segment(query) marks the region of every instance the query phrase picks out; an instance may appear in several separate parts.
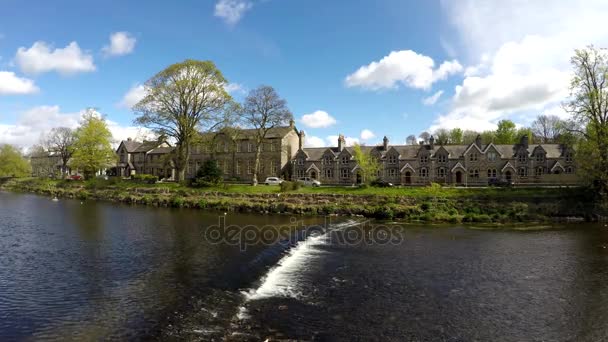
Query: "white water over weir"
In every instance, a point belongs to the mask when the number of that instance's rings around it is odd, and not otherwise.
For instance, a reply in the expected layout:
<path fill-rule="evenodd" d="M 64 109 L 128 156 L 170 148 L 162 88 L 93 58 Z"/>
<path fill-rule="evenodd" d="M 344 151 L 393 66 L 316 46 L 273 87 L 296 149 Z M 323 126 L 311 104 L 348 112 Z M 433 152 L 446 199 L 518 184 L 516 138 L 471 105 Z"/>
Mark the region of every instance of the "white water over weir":
<path fill-rule="evenodd" d="M 300 242 L 284 256 L 279 261 L 276 266 L 272 268 L 262 277 L 259 287 L 247 291 L 243 291 L 244 301 L 238 311 L 236 319 L 241 320 L 249 318 L 246 305 L 251 301 L 267 298 L 278 297 L 288 297 L 300 299 L 306 295 L 301 292 L 303 279 L 302 272 L 312 260 L 322 257 L 326 253 L 317 247 L 329 243 L 329 235 L 332 231 L 358 225 L 363 222 L 350 220 L 346 222 L 333 225 L 322 234 L 308 237 L 306 240 Z"/>

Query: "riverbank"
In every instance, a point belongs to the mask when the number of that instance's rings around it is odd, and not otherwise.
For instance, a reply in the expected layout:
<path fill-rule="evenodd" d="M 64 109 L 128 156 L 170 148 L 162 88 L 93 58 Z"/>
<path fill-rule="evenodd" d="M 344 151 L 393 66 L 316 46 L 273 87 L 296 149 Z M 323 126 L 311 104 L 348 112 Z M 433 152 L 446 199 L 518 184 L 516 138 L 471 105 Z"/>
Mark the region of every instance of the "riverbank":
<path fill-rule="evenodd" d="M 217 187 L 197 189 L 173 183 L 161 184 L 142 184 L 116 180 L 65 181 L 29 178 L 7 180 L 0 188 L 9 191 L 34 193 L 53 197 L 101 200 L 163 207 L 192 208 L 236 212 L 305 215 L 330 215 L 361 216 L 380 219 L 394 219 L 416 222 L 443 222 L 456 223 L 465 222 L 488 223 L 544 222 L 560 220 L 580 220 L 593 221 L 601 212 L 594 203 L 588 192 L 580 188 L 446 188 L 437 186 L 410 188 L 363 188 L 337 187 L 303 188 L 288 192 L 281 192 L 278 186 L 225 185 Z"/>

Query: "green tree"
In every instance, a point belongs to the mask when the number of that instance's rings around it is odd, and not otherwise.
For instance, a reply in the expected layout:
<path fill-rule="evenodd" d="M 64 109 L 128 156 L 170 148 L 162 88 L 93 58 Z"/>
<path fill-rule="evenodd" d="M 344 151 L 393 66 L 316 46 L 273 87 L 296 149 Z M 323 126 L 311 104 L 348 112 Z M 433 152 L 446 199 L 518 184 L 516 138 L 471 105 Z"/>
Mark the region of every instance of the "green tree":
<path fill-rule="evenodd" d="M 199 134 L 199 130 L 207 130 L 211 131 L 221 122 L 225 106 L 231 102 L 231 98 L 224 88 L 227 82 L 221 73 L 211 61 L 184 60 L 184 62 L 173 64 L 154 76 L 145 83 L 146 96 L 133 108 L 137 116 L 135 122 L 154 131 L 159 135 L 173 138 L 177 144 L 174 153 L 174 163 L 176 168 L 178 181 L 185 179 L 185 171 L 188 164 L 192 144 L 196 142 Z"/>
<path fill-rule="evenodd" d="M 605 49 L 600 49 L 590 46 L 585 49 L 576 50 L 571 60 L 574 71 L 574 76 L 571 82 L 570 91 L 570 100 L 564 103 L 564 107 L 572 116 L 579 129 L 571 129 L 571 131 L 582 135 L 584 139 L 578 144 L 576 153 L 579 170 L 597 190 L 600 195 L 608 197 L 608 55 Z"/>
<path fill-rule="evenodd" d="M 368 153 L 364 152 L 359 144 L 356 144 L 353 146 L 354 158 L 357 162 L 359 169 L 361 173 L 363 183 L 370 183 L 377 179 L 377 175 L 380 168 L 380 164 L 377 158 Z"/>
<path fill-rule="evenodd" d="M 498 126 L 495 135 L 495 139 L 494 143 L 499 144 L 512 144 L 516 143 L 517 139 L 516 134 L 516 124 L 509 120 L 502 120 L 498 122 Z"/>
<path fill-rule="evenodd" d="M 205 160 L 197 172 L 195 180 L 193 184 L 195 186 L 209 186 L 216 185 L 222 182 L 223 176 L 223 172 L 218 166 L 216 159 L 209 159 Z"/>
<path fill-rule="evenodd" d="M 293 115 L 287 106 L 287 102 L 278 95 L 274 88 L 267 86 L 261 86 L 251 91 L 245 100 L 243 120 L 246 126 L 253 128 L 253 139 L 255 146 L 255 155 L 252 185 L 256 186 L 258 182 L 257 178 L 260 167 L 260 158 L 262 150 L 262 145 L 265 141 L 269 132 L 274 128 L 285 125 L 291 120 L 293 120 Z"/>
<path fill-rule="evenodd" d="M 29 163 L 24 157 L 18 149 L 13 146 L 6 144 L 0 146 L 0 177 L 23 177 L 31 175 L 31 168 Z"/>
<path fill-rule="evenodd" d="M 111 144 L 112 138 L 112 134 L 108 128 L 105 120 L 93 109 L 87 109 L 82 118 L 80 126 L 75 132 L 75 139 L 73 144 L 72 167 L 81 170 L 86 178 L 92 177 L 97 171 L 110 166 L 116 161 L 116 156 Z"/>
<path fill-rule="evenodd" d="M 449 131 L 449 140 L 450 144 L 463 144 L 463 133 L 462 129 L 458 128 L 453 128 L 453 129 Z"/>

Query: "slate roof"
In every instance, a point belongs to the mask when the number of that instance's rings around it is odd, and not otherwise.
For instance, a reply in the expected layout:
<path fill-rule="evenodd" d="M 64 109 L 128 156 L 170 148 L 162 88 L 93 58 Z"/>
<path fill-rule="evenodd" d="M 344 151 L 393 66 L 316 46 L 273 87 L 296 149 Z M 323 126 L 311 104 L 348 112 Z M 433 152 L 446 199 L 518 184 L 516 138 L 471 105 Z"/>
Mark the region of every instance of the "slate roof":
<path fill-rule="evenodd" d="M 153 149 L 148 152 L 150 154 L 165 154 L 169 153 L 173 151 L 174 147 L 158 147 Z"/>
<path fill-rule="evenodd" d="M 142 143 L 137 141 L 131 140 L 123 140 L 122 143 L 125 147 L 128 153 L 131 153 L 135 151 Z"/>
<path fill-rule="evenodd" d="M 266 138 L 282 138 L 286 136 L 289 132 L 293 131 L 297 134 L 298 132 L 295 127 L 285 126 L 281 126 L 279 127 L 275 127 L 270 129 L 267 133 Z M 238 137 L 240 139 L 247 139 L 252 137 L 255 135 L 256 129 L 240 129 Z M 217 134 L 223 134 L 219 131 L 217 132 L 210 132 L 200 133 L 201 138 L 205 139 L 209 139 L 213 138 Z"/>

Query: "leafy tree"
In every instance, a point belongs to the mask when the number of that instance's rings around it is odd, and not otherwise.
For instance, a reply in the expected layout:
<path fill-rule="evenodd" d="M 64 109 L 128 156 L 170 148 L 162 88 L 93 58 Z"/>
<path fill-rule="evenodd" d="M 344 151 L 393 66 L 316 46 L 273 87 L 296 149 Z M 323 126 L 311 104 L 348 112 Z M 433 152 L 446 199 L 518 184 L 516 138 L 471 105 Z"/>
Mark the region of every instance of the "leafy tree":
<path fill-rule="evenodd" d="M 538 138 L 541 143 L 554 143 L 564 130 L 564 124 L 562 120 L 558 117 L 554 115 L 539 115 L 536 120 L 532 123 L 531 128 L 534 135 Z"/>
<path fill-rule="evenodd" d="M 216 185 L 222 182 L 223 178 L 223 174 L 222 170 L 218 166 L 216 159 L 209 159 L 205 160 L 197 172 L 195 182 L 192 184 L 195 186 L 207 186 Z"/>
<path fill-rule="evenodd" d="M 427 144 L 429 143 L 430 135 L 431 137 L 430 133 L 429 133 L 425 131 L 420 134 L 419 137 L 425 144 Z"/>
<path fill-rule="evenodd" d="M 49 152 L 52 152 L 58 155 L 60 159 L 62 164 L 61 169 L 62 174 L 66 174 L 68 169 L 67 164 L 72 156 L 73 152 L 73 146 L 75 139 L 75 135 L 73 130 L 67 127 L 56 127 L 51 130 L 44 140 L 44 144 Z"/>
<path fill-rule="evenodd" d="M 463 144 L 463 131 L 459 128 L 455 128 L 449 131 L 449 140 L 450 144 Z"/>
<path fill-rule="evenodd" d="M 176 143 L 174 159 L 178 181 L 185 179 L 185 171 L 188 164 L 191 145 L 196 142 L 199 131 L 204 129 L 213 130 L 222 119 L 223 111 L 227 104 L 231 102 L 231 96 L 225 91 L 224 86 L 227 82 L 221 73 L 211 61 L 184 60 L 184 62 L 173 64 L 154 76 L 146 82 L 146 96 L 133 108 L 137 116 L 135 122 L 154 131 L 159 135 L 173 138 Z"/>
<path fill-rule="evenodd" d="M 411 145 L 417 145 L 417 138 L 414 134 L 410 135 L 406 138 L 406 144 Z"/>
<path fill-rule="evenodd" d="M 482 140 L 482 143 L 487 144 L 492 143 L 490 142 L 496 143 L 496 132 L 494 131 L 485 131 L 480 134 L 479 134 Z"/>
<path fill-rule="evenodd" d="M 600 49 L 590 46 L 585 49 L 575 50 L 575 55 L 570 59 L 574 70 L 574 76 L 571 82 L 570 91 L 570 100 L 564 103 L 564 108 L 572 115 L 575 122 L 580 128 L 570 130 L 582 135 L 584 139 L 579 143 L 577 150 L 577 159 L 581 172 L 596 188 L 601 195 L 608 196 L 608 55 L 605 49 Z"/>
<path fill-rule="evenodd" d="M 267 136 L 269 131 L 276 127 L 282 126 L 293 120 L 293 116 L 290 110 L 288 109 L 286 100 L 282 99 L 272 87 L 268 86 L 261 86 L 251 91 L 245 100 L 243 120 L 247 126 L 253 128 L 253 141 L 255 145 L 255 154 L 254 169 L 252 185 L 256 186 L 258 182 L 257 178 L 260 167 L 260 158 L 262 150 L 262 146 Z"/>
<path fill-rule="evenodd" d="M 111 144 L 112 138 L 112 134 L 108 128 L 105 120 L 93 109 L 87 109 L 82 118 L 80 126 L 75 132 L 75 139 L 73 145 L 72 166 L 83 171 L 85 178 L 90 178 L 98 171 L 111 165 L 116 161 L 116 156 Z"/>
<path fill-rule="evenodd" d="M 446 145 L 451 143 L 450 140 L 450 132 L 446 129 L 441 128 L 435 131 L 434 135 L 436 143 L 442 145 Z"/>
<path fill-rule="evenodd" d="M 19 150 L 11 145 L 5 144 L 0 146 L 0 177 L 23 177 L 31 175 L 31 168 L 29 163 L 23 156 Z"/>
<path fill-rule="evenodd" d="M 353 147 L 354 158 L 357 162 L 359 169 L 361 173 L 363 183 L 370 183 L 377 179 L 377 174 L 380 169 L 380 165 L 379 161 L 375 157 L 368 153 L 363 152 L 361 145 L 355 144 Z"/>
<path fill-rule="evenodd" d="M 472 143 L 476 141 L 475 140 L 480 133 L 476 131 L 470 130 L 466 130 L 463 132 L 462 139 L 462 143 L 467 145 Z"/>
<path fill-rule="evenodd" d="M 509 120 L 502 120 L 498 122 L 498 127 L 495 134 L 496 136 L 494 143 L 499 144 L 513 144 L 517 141 L 516 132 L 516 124 Z"/>

